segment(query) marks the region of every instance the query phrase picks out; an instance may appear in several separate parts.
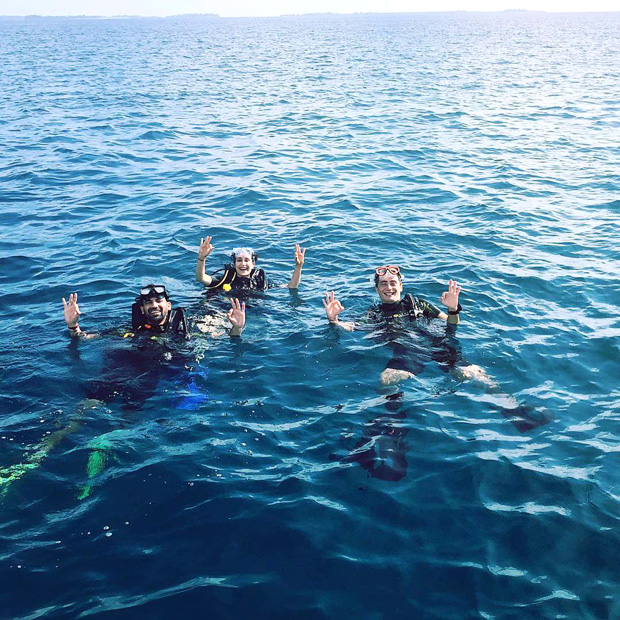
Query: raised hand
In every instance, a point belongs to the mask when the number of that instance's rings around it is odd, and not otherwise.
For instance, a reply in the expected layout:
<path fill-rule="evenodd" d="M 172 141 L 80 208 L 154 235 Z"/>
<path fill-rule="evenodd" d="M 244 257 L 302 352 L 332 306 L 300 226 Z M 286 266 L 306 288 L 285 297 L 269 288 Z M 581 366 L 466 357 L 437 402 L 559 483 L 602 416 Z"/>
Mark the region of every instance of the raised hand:
<path fill-rule="evenodd" d="M 458 301 L 461 288 L 456 281 L 450 279 L 448 291 L 444 292 L 441 297 L 441 303 L 447 307 L 449 311 L 455 311 L 458 309 L 459 301 Z"/>
<path fill-rule="evenodd" d="M 245 310 L 245 302 L 241 304 L 237 298 L 230 298 L 231 308 L 226 316 L 232 325 L 233 335 L 239 335 L 243 329 L 246 321 Z"/>
<path fill-rule="evenodd" d="M 297 243 L 295 247 L 295 265 L 300 267 L 303 266 L 305 260 L 305 256 L 306 248 L 302 249 L 301 248 L 299 243 Z"/>
<path fill-rule="evenodd" d="M 199 260 L 205 260 L 213 251 L 214 247 L 211 243 L 212 237 L 208 235 L 205 239 L 201 238 L 201 240 L 198 255 Z"/>
<path fill-rule="evenodd" d="M 62 300 L 64 308 L 64 318 L 69 328 L 74 328 L 78 323 L 81 313 L 79 309 L 78 302 L 78 293 L 74 293 L 69 295 L 69 299 L 68 303 L 63 296 Z"/>
<path fill-rule="evenodd" d="M 323 303 L 326 313 L 327 317 L 330 322 L 334 323 L 338 322 L 338 315 L 345 309 L 342 305 L 335 297 L 334 291 L 332 291 L 324 294 Z"/>

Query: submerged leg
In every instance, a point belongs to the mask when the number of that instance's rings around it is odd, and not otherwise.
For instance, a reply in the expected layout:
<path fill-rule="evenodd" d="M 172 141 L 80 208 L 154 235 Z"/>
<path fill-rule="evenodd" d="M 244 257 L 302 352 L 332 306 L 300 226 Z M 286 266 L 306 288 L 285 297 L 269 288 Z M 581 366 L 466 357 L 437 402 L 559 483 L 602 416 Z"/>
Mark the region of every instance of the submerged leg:
<path fill-rule="evenodd" d="M 477 382 L 488 387 L 497 388 L 498 384 L 492 379 L 484 369 L 479 366 L 474 364 L 471 364 L 467 366 L 461 366 L 453 368 L 452 371 L 453 376 L 458 380 L 463 381 L 467 380 Z"/>
<path fill-rule="evenodd" d="M 88 399 L 79 404 L 72 419 L 66 427 L 54 432 L 47 436 L 25 462 L 16 464 L 7 468 L 0 470 L 0 497 L 4 497 L 12 483 L 22 478 L 26 473 L 39 467 L 42 461 L 46 458 L 50 451 L 56 447 L 62 440 L 67 435 L 76 431 L 79 427 L 86 411 L 93 409 L 101 405 L 103 402 L 93 399 Z"/>
<path fill-rule="evenodd" d="M 404 395 L 402 391 L 394 394 L 387 395 L 385 406 L 388 412 L 379 416 L 364 426 L 364 433 L 348 456 L 344 458 L 341 462 L 356 462 L 372 477 L 380 480 L 397 482 L 406 476 L 408 464 L 406 456 L 408 448 L 406 440 L 409 430 L 402 425 L 407 416 L 406 412 L 401 410 Z"/>
<path fill-rule="evenodd" d="M 209 400 L 209 395 L 208 391 L 197 384 L 197 380 L 201 382 L 206 381 L 208 374 L 208 369 L 204 368 L 199 368 L 191 373 L 190 377 L 185 377 L 183 381 L 185 393 L 176 401 L 175 408 L 183 410 L 198 410 L 202 404 Z"/>
<path fill-rule="evenodd" d="M 391 368 L 385 368 L 382 372 L 380 376 L 380 383 L 384 386 L 394 385 L 406 380 L 413 378 L 415 378 L 415 374 L 410 372 L 406 370 Z"/>
<path fill-rule="evenodd" d="M 394 355 L 387 364 L 380 376 L 380 383 L 384 386 L 394 385 L 406 380 L 413 378 L 424 370 L 424 366 L 421 362 L 410 359 L 405 348 L 399 345 L 397 348 L 392 342 L 392 347 L 394 351 Z"/>
<path fill-rule="evenodd" d="M 500 413 L 511 422 L 520 433 L 524 433 L 538 428 L 551 422 L 554 418 L 553 414 L 548 411 L 535 409 L 526 405 L 519 405 L 513 408 L 498 407 Z"/>
<path fill-rule="evenodd" d="M 77 499 L 82 500 L 90 496 L 93 488 L 93 479 L 103 472 L 112 454 L 112 450 L 114 443 L 109 438 L 110 434 L 106 434 L 95 439 L 89 443 L 90 453 L 86 468 L 88 480 L 87 484 L 83 485 L 77 495 Z"/>
<path fill-rule="evenodd" d="M 476 400 L 490 404 L 492 409 L 499 412 L 503 416 L 510 421 L 519 432 L 524 433 L 533 430 L 549 423 L 554 419 L 553 413 L 544 409 L 539 409 L 518 402 L 515 397 L 501 391 L 499 384 L 493 383 L 487 386 L 487 391 Z"/>
<path fill-rule="evenodd" d="M 451 345 L 446 347 L 446 352 L 455 351 L 454 355 L 448 358 L 447 367 L 455 378 L 460 381 L 470 381 L 479 385 L 484 388 L 489 400 L 504 417 L 510 420 L 517 430 L 522 433 L 533 430 L 550 422 L 553 418 L 553 413 L 546 411 L 540 411 L 519 402 L 512 396 L 503 392 L 500 386 L 482 367 L 469 363 L 461 357 L 460 350 L 450 341 Z"/>

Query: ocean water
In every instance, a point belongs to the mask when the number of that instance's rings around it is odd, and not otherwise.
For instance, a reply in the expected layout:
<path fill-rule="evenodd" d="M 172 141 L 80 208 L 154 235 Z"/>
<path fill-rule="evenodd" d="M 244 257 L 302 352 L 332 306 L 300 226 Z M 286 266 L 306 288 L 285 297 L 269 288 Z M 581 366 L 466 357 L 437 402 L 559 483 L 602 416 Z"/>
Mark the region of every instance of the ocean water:
<path fill-rule="evenodd" d="M 620 249 L 620 14 L 509 13 L 291 17 L 276 19 L 0 20 L 0 386 L 0 466 L 6 479 L 0 500 L 0 618 L 427 618 L 431 619 L 618 618 L 618 447 L 620 332 Z M 206 299 L 193 277 L 199 239 L 208 233 L 216 246 L 207 268 L 220 268 L 232 247 L 252 244 L 271 279 L 284 284 L 292 272 L 294 243 L 308 247 L 299 293 L 278 287 L 248 302 L 248 325 L 241 340 L 202 335 L 185 348 L 180 372 L 166 365 L 142 406 L 128 411 L 118 400 L 77 415 L 85 384 L 110 372 L 110 352 L 136 346 L 112 335 L 74 344 L 64 330 L 61 297 L 78 291 L 84 329 L 95 332 L 127 325 L 135 290 L 148 281 L 163 282 L 194 317 L 223 308 L 226 302 Z M 392 346 L 367 332 L 342 333 L 327 325 L 320 300 L 325 290 L 335 290 L 345 307 L 342 319 L 359 317 L 374 300 L 373 268 L 390 262 L 402 266 L 407 290 L 436 303 L 450 277 L 462 283 L 463 315 L 456 335 L 463 358 L 488 370 L 504 393 L 549 423 L 523 432 L 496 407 L 508 399 L 476 383 L 458 381 L 424 351 L 444 335 L 441 325 L 409 336 L 424 363 L 418 378 L 387 389 L 378 383 Z M 37 445 L 63 428 L 68 430 L 57 446 L 37 461 Z M 37 464 L 18 476 L 18 464 Z"/>

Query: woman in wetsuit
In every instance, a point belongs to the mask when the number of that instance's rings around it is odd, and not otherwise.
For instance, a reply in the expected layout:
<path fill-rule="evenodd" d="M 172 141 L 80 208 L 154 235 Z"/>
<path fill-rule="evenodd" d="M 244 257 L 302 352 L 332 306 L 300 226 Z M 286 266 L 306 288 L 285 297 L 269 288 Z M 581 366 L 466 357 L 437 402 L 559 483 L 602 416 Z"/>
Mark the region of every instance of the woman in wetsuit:
<path fill-rule="evenodd" d="M 210 290 L 221 290 L 225 292 L 245 290 L 261 291 L 269 288 L 269 283 L 263 270 L 256 267 L 257 255 L 251 248 L 235 248 L 231 255 L 231 263 L 225 266 L 221 272 L 210 275 L 205 272 L 205 265 L 206 259 L 212 252 L 214 248 L 211 242 L 212 236 L 201 239 L 196 267 L 196 280 Z M 286 286 L 290 289 L 298 289 L 305 257 L 305 249 L 301 249 L 300 245 L 296 243 L 295 254 L 295 268 L 290 281 Z"/>

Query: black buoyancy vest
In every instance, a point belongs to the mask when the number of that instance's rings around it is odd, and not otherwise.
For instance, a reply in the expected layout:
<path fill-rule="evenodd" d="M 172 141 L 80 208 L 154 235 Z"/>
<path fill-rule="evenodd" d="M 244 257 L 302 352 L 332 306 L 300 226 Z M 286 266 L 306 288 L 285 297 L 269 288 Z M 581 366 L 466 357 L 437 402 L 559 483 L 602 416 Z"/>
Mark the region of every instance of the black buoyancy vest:
<path fill-rule="evenodd" d="M 267 284 L 264 269 L 254 269 L 248 278 L 240 278 L 237 274 L 236 270 L 230 265 L 225 265 L 224 270 L 224 274 L 221 280 L 208 288 L 212 290 L 224 287 L 224 285 L 229 285 L 232 290 L 237 289 L 266 290 Z"/>
<path fill-rule="evenodd" d="M 160 326 L 152 326 L 146 322 L 145 317 L 142 311 L 141 303 L 137 301 L 132 304 L 132 328 L 137 331 L 147 330 L 156 333 L 170 332 L 181 335 L 185 337 L 189 337 L 186 317 L 184 308 L 180 307 L 172 310 L 166 322 Z"/>

